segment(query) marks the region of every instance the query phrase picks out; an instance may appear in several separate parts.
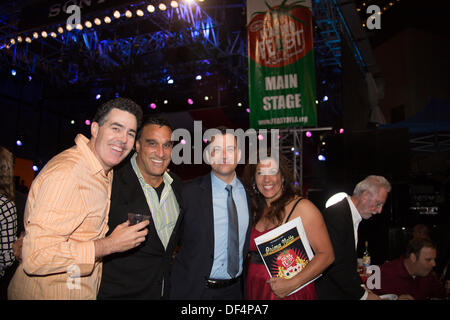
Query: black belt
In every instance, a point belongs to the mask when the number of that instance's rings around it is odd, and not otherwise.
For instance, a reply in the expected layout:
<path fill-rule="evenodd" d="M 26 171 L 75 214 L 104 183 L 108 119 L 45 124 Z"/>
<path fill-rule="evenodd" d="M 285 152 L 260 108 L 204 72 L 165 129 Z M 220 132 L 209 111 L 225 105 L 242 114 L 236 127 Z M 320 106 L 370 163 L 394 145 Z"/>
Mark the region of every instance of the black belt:
<path fill-rule="evenodd" d="M 216 279 L 206 278 L 205 280 L 205 284 L 207 288 L 216 289 L 224 288 L 232 285 L 240 280 L 242 276 L 238 276 L 238 277 L 230 279 Z"/>

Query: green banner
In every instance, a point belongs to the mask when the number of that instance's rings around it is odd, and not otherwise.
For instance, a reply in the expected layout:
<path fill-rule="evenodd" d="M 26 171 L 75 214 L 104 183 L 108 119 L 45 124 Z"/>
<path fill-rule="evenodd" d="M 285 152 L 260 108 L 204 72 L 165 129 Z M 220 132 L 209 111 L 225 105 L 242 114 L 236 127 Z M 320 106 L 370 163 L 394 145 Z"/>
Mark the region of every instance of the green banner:
<path fill-rule="evenodd" d="M 249 93 L 250 115 L 250 127 L 255 129 L 306 126 L 310 127 L 317 126 L 313 40 L 313 31 L 311 5 L 311 0 L 298 1 L 276 0 L 247 0 L 248 51 L 249 55 Z"/>

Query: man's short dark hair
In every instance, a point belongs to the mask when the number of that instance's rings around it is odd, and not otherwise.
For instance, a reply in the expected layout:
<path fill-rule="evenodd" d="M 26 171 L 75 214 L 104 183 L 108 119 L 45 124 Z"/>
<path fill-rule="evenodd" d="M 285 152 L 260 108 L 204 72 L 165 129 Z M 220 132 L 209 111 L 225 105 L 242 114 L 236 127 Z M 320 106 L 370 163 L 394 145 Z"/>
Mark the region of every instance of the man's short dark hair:
<path fill-rule="evenodd" d="M 219 133 L 224 136 L 228 133 L 234 136 L 235 142 L 237 146 L 238 141 L 237 137 L 234 131 L 234 129 L 229 128 L 225 126 L 222 125 L 215 128 L 212 128 L 220 131 L 216 134 L 220 134 Z M 206 146 L 209 146 L 213 141 L 214 136 L 212 136 L 211 139 L 208 140 L 206 144 Z M 227 132 L 227 131 L 231 131 L 232 132 Z"/>
<path fill-rule="evenodd" d="M 135 116 L 137 121 L 137 127 L 139 128 L 141 124 L 143 115 L 142 107 L 130 99 L 121 97 L 119 97 L 108 101 L 101 105 L 94 116 L 93 121 L 98 123 L 100 127 L 105 123 L 107 116 L 111 110 L 115 108 L 120 110 L 129 112 Z"/>
<path fill-rule="evenodd" d="M 153 125 L 157 125 L 161 127 L 166 126 L 173 132 L 174 129 L 169 121 L 163 117 L 147 115 L 143 117 L 142 125 L 139 129 L 136 138 L 136 140 L 140 139 L 143 130 L 145 126 L 155 124 Z"/>
<path fill-rule="evenodd" d="M 423 247 L 427 247 L 436 249 L 436 247 L 432 241 L 426 238 L 417 238 L 413 239 L 408 243 L 405 255 L 407 259 L 413 252 L 415 254 L 418 259 L 421 250 Z"/>

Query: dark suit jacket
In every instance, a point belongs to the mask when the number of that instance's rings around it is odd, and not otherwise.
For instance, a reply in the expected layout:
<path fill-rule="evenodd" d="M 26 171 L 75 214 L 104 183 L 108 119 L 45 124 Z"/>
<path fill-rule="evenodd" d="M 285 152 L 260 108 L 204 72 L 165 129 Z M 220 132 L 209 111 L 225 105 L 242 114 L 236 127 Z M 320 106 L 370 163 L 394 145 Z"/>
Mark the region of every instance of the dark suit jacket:
<path fill-rule="evenodd" d="M 170 287 L 170 272 L 172 261 L 172 256 L 177 244 L 179 236 L 179 229 L 182 218 L 181 194 L 182 182 L 176 175 L 169 173 L 173 180 L 171 185 L 180 206 L 180 213 L 166 250 L 159 238 L 152 218 L 148 227 L 149 231 L 145 242 L 138 247 L 125 252 L 113 254 L 104 258 L 102 278 L 98 298 L 103 299 L 160 299 L 164 279 L 164 298 L 167 298 Z M 114 171 L 109 219 L 109 235 L 117 225 L 126 221 L 128 212 L 133 212 L 151 215 L 144 193 L 130 161 L 126 161 L 124 165 Z"/>
<path fill-rule="evenodd" d="M 175 259 L 172 274 L 172 282 L 171 299 L 201 299 L 203 291 L 205 290 L 205 279 L 209 277 L 213 265 L 214 255 L 214 223 L 211 176 L 208 174 L 192 181 L 186 184 L 182 193 L 184 213 L 180 243 L 180 249 Z M 247 256 L 249 244 L 251 220 L 249 216 L 249 225 L 243 250 L 244 262 Z M 248 207 L 250 216 L 250 199 L 247 193 Z"/>
<path fill-rule="evenodd" d="M 361 286 L 361 280 L 357 272 L 357 256 L 355 244 L 353 224 L 350 207 L 347 200 L 343 199 L 342 201 L 324 210 L 323 215 L 329 234 L 334 249 L 335 259 L 334 263 L 324 272 L 322 277 L 315 282 L 317 293 L 319 299 L 360 299 L 363 295 L 365 291 Z"/>

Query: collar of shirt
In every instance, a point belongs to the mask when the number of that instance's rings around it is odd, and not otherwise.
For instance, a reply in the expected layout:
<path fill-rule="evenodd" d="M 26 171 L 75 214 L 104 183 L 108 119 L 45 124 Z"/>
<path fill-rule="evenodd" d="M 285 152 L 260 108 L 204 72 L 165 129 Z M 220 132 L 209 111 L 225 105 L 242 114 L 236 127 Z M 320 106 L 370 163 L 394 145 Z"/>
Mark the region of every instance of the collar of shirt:
<path fill-rule="evenodd" d="M 356 249 L 358 238 L 358 228 L 359 224 L 362 220 L 362 218 L 359 213 L 350 196 L 348 196 L 346 197 L 350 207 L 352 218 L 354 230 L 355 242 L 355 247 Z"/>
<path fill-rule="evenodd" d="M 107 175 L 106 173 L 100 162 L 97 158 L 94 153 L 88 145 L 88 144 L 90 140 L 86 138 L 83 134 L 77 134 L 76 139 L 75 137 L 75 142 L 80 151 L 83 155 L 87 161 L 89 165 L 89 170 L 94 174 L 92 175 L 101 174 L 107 178 L 111 178 L 113 170 L 110 170 Z"/>
<path fill-rule="evenodd" d="M 131 158 L 131 163 L 132 167 L 136 174 L 140 183 L 143 188 L 146 186 L 154 188 L 146 182 L 137 164 L 136 157 L 137 159 L 137 151 Z M 164 172 L 163 177 L 163 182 L 168 186 L 172 184 L 173 178 L 166 172 Z"/>
<path fill-rule="evenodd" d="M 225 189 L 228 184 L 224 182 L 224 181 L 219 178 L 212 172 L 211 173 L 211 177 L 212 187 L 214 191 L 216 187 L 218 191 L 223 189 L 225 194 L 228 195 L 228 191 Z M 239 180 L 237 178 L 236 174 L 235 174 L 232 181 L 229 184 L 230 185 L 232 186 L 233 190 L 240 186 Z"/>

